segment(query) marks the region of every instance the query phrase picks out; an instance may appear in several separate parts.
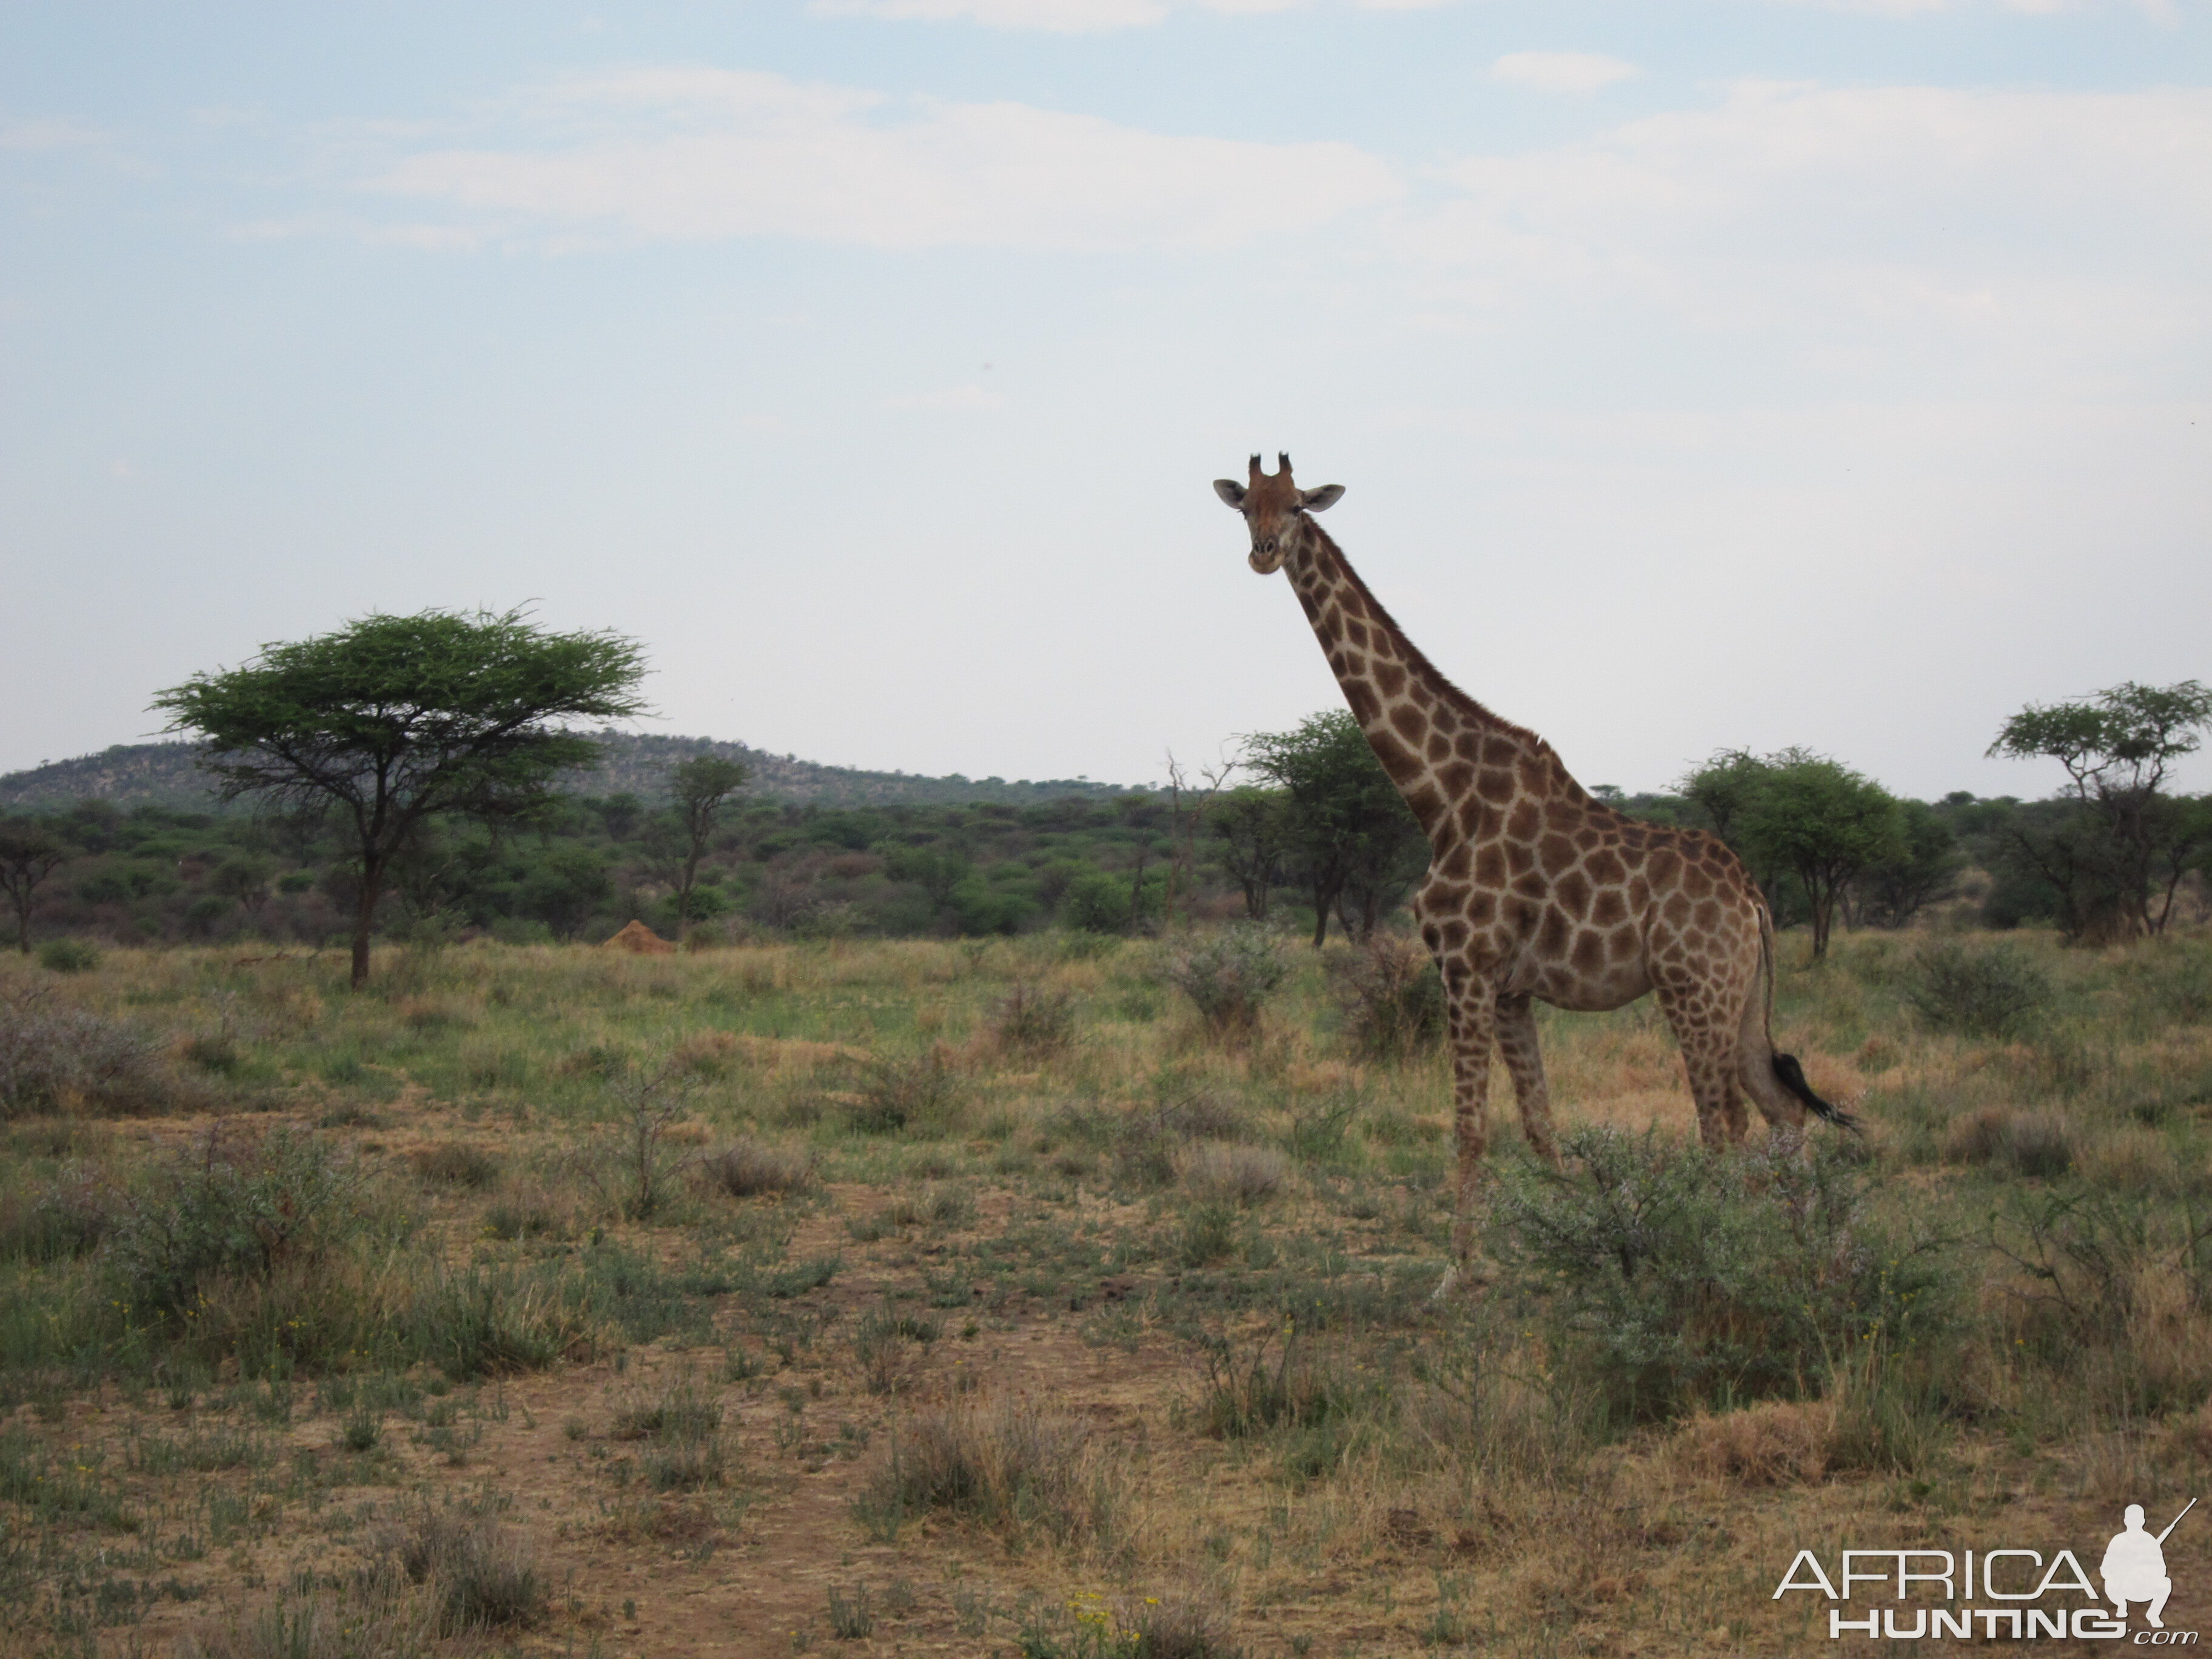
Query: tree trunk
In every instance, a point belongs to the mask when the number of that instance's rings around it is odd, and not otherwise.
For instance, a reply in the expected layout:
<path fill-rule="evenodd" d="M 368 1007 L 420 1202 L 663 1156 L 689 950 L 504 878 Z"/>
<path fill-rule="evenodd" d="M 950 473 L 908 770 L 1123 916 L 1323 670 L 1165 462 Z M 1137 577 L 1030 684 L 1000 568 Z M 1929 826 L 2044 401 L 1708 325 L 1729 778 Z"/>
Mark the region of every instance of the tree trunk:
<path fill-rule="evenodd" d="M 1342 887 L 1340 881 L 1334 888 L 1316 884 L 1314 890 L 1316 925 L 1312 942 L 1314 948 L 1320 949 L 1324 945 L 1330 912 Z"/>
<path fill-rule="evenodd" d="M 350 989 L 359 990 L 367 981 L 369 975 L 371 932 L 385 871 L 383 860 L 364 858 L 351 953 Z"/>

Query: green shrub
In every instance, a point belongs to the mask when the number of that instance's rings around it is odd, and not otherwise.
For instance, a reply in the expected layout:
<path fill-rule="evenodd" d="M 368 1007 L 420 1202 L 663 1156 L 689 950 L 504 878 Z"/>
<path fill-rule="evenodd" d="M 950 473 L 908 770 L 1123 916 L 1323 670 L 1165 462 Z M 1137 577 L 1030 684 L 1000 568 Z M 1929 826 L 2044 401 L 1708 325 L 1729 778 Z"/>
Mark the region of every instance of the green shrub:
<path fill-rule="evenodd" d="M 349 1158 L 319 1138 L 279 1128 L 258 1139 L 216 1126 L 195 1150 L 157 1171 L 150 1185 L 125 1208 L 114 1231 L 107 1262 L 124 1298 L 132 1309 L 167 1320 L 183 1320 L 218 1279 L 267 1280 L 278 1267 L 326 1253 L 357 1226 L 361 1177 Z"/>
<path fill-rule="evenodd" d="M 1997 1037 L 2015 1030 L 2032 1014 L 2049 1005 L 2053 993 L 2047 975 L 2033 963 L 2013 947 L 2001 945 L 1977 951 L 1958 943 L 1925 945 L 1910 966 L 1904 992 L 1905 1000 L 1932 1030 Z"/>
<path fill-rule="evenodd" d="M 1073 1042 L 1075 1024 L 1073 996 L 1070 992 L 1049 990 L 1017 982 L 1009 994 L 991 1012 L 988 1029 L 1000 1050 L 1039 1057 L 1064 1051 Z"/>
<path fill-rule="evenodd" d="M 1518 1165 L 1499 1183 L 1490 1229 L 1492 1248 L 1522 1292 L 1543 1300 L 1561 1342 L 1584 1353 L 1610 1412 L 1626 1421 L 1664 1418 L 1696 1405 L 1733 1406 L 1759 1398 L 1814 1394 L 1823 1387 L 1832 1360 L 1875 1334 L 1906 1344 L 1927 1328 L 1939 1285 L 1932 1244 L 1899 1251 L 1872 1232 L 1861 1214 L 1863 1179 L 1826 1155 L 1809 1164 L 1789 1151 L 1713 1152 L 1650 1133 L 1634 1138 L 1608 1127 L 1580 1127 L 1560 1137 L 1571 1174 Z"/>
<path fill-rule="evenodd" d="M 907 1133 L 942 1133 L 957 1126 L 959 1116 L 957 1080 L 942 1050 L 933 1048 L 912 1060 L 887 1057 L 867 1060 L 860 1066 L 854 1085 L 859 1099 L 849 1109 L 850 1126 L 860 1133 L 878 1134 Z"/>
<path fill-rule="evenodd" d="M 1325 965 L 1341 1015 L 1346 1039 L 1357 1052 L 1373 1060 L 1395 1060 L 1433 1048 L 1444 1032 L 1447 1012 L 1442 980 L 1425 946 L 1413 939 L 1377 933 L 1364 947 L 1328 957 Z"/>
<path fill-rule="evenodd" d="M 1291 965 L 1277 937 L 1251 924 L 1231 924 L 1206 939 L 1170 952 L 1163 966 L 1165 979 L 1190 1000 L 1212 1032 L 1224 1036 L 1249 1033 L 1258 1023 L 1261 1007 L 1290 975 Z"/>
<path fill-rule="evenodd" d="M 558 1359 L 589 1352 L 593 1345 L 592 1326 L 585 1307 L 590 1287 L 576 1281 L 563 1285 L 547 1273 L 524 1273 L 475 1265 L 461 1269 L 441 1268 L 407 1310 L 407 1350 L 436 1364 L 448 1379 L 457 1382 L 546 1368 Z"/>
<path fill-rule="evenodd" d="M 40 947 L 37 956 L 42 966 L 55 973 L 70 975 L 88 971 L 97 968 L 100 958 L 97 950 L 87 943 L 64 939 L 50 940 Z"/>
<path fill-rule="evenodd" d="M 1093 868 L 1071 879 L 1060 902 L 1058 915 L 1062 925 L 1074 933 L 1103 936 L 1127 933 L 1132 923 L 1132 878 Z"/>

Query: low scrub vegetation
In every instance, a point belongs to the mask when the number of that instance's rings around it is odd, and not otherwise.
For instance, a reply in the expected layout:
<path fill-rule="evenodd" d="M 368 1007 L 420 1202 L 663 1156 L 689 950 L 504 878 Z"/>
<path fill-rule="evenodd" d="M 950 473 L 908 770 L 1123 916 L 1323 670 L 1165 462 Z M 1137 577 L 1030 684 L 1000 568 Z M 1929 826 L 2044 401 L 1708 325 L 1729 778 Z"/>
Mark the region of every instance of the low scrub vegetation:
<path fill-rule="evenodd" d="M 1649 1010 L 1540 1018 L 1565 1158 L 1556 1171 L 1527 1155 L 1500 1097 L 1484 1192 L 1484 1297 L 1433 1301 L 1451 1233 L 1451 1077 L 1419 949 L 1399 939 L 1313 951 L 1243 926 L 1159 943 L 1089 936 L 752 945 L 655 957 L 484 943 L 393 951 L 386 976 L 349 994 L 341 961 L 111 946 L 82 972 L 0 960 L 11 1103 L 0 1135 L 0 1643 L 9 1653 L 362 1656 L 673 1649 L 708 1620 L 761 1652 L 873 1646 L 1069 1654 L 1334 1652 L 1356 1626 L 1372 1651 L 1617 1651 L 1657 1629 L 1790 1652 L 1824 1635 L 1768 1595 L 1800 1535 L 1951 1537 L 1999 1511 L 2047 1537 L 2109 1536 L 2116 1503 L 2165 1504 L 2212 1460 L 2212 947 L 2194 933 L 2080 951 L 2044 936 L 1838 934 L 1822 966 L 1783 936 L 1776 1031 L 1867 1132 L 1706 1152 L 1667 1036 Z"/>

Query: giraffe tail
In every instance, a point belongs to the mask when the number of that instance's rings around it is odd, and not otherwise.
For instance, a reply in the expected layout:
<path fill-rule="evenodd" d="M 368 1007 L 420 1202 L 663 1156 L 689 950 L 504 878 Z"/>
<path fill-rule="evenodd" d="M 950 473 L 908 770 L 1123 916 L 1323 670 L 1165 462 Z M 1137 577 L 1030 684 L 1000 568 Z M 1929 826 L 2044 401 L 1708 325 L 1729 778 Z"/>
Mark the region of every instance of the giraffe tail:
<path fill-rule="evenodd" d="M 1851 1114 L 1821 1097 L 1811 1087 L 1796 1057 L 1774 1048 L 1771 1029 L 1775 982 L 1773 931 L 1771 914 L 1763 903 L 1759 907 L 1760 942 L 1765 974 L 1765 1027 L 1770 1066 L 1777 1081 L 1814 1114 L 1840 1128 L 1860 1133 L 1859 1121 Z"/>
<path fill-rule="evenodd" d="M 1814 1113 L 1839 1127 L 1858 1133 L 1860 1128 L 1858 1120 L 1851 1114 L 1820 1097 L 1810 1086 L 1796 1056 L 1777 1051 L 1771 1054 L 1771 1066 L 1778 1082 Z"/>

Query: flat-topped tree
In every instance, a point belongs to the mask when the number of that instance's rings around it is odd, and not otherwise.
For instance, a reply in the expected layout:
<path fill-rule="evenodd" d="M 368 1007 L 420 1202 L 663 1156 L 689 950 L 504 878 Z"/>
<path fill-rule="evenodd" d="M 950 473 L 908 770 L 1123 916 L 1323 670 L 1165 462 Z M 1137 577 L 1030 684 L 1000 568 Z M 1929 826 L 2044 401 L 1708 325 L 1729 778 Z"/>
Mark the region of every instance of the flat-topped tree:
<path fill-rule="evenodd" d="M 1747 1093 L 1776 1129 L 1796 1134 L 1809 1110 L 1843 1124 L 1851 1120 L 1811 1091 L 1796 1060 L 1771 1046 L 1772 926 L 1767 905 L 1739 860 L 1713 836 L 1636 821 L 1584 790 L 1541 737 L 1501 718 L 1452 684 L 1414 647 L 1312 516 L 1339 500 L 1340 486 L 1300 490 L 1285 455 L 1270 476 L 1252 456 L 1247 483 L 1219 479 L 1215 491 L 1248 522 L 1250 568 L 1263 575 L 1285 572 L 1364 736 L 1430 842 L 1431 863 L 1413 908 L 1446 987 L 1455 1083 L 1457 1219 L 1454 1270 L 1474 1267 L 1492 1054 L 1503 1056 L 1529 1139 L 1540 1157 L 1558 1162 L 1532 1001 L 1587 1012 L 1615 1008 L 1654 992 L 1680 1043 L 1705 1144 L 1743 1139 Z"/>
<path fill-rule="evenodd" d="M 640 646 L 614 632 L 550 633 L 526 623 L 522 613 L 428 611 L 411 617 L 373 614 L 326 635 L 265 647 L 258 659 L 239 668 L 198 675 L 156 696 L 153 707 L 173 716 L 169 729 L 198 735 L 204 767 L 219 778 L 224 799 L 252 795 L 276 808 L 333 814 L 351 824 L 360 882 L 352 945 L 351 983 L 357 988 L 368 977 L 374 913 L 393 859 L 430 818 L 448 814 L 494 821 L 522 818 L 547 805 L 558 774 L 596 762 L 600 746 L 556 723 L 623 718 L 643 710 L 635 689 L 645 669 Z"/>

